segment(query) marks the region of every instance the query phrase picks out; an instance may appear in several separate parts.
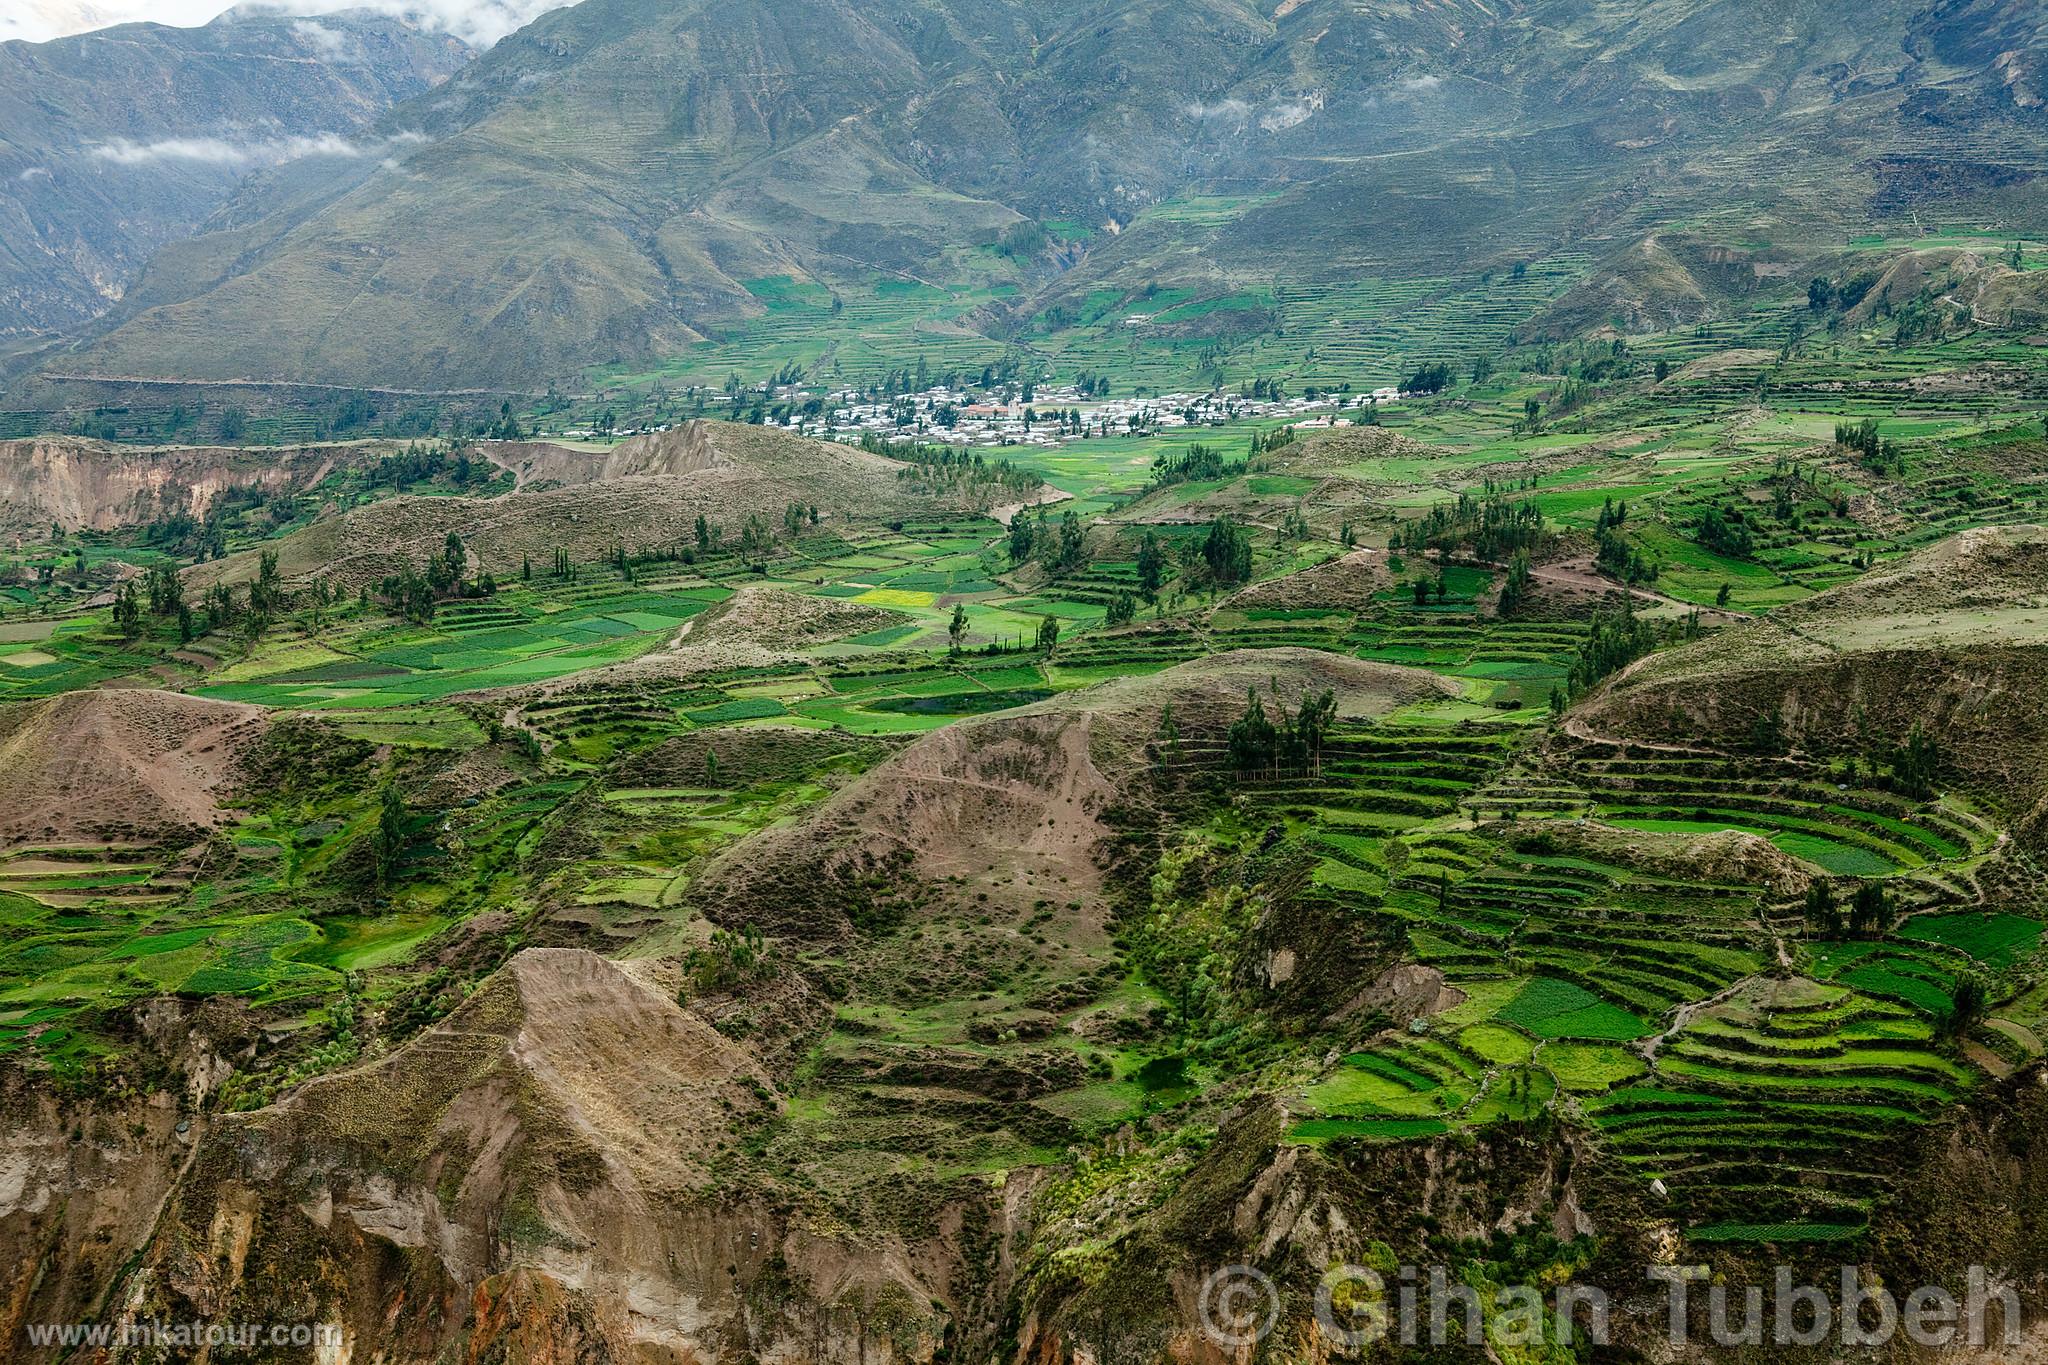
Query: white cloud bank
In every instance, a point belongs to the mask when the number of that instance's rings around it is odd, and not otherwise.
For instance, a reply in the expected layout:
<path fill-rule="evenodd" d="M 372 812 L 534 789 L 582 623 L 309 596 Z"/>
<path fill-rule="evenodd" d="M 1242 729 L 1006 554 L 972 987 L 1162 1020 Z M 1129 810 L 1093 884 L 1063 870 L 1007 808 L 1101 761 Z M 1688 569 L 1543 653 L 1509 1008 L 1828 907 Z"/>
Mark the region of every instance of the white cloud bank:
<path fill-rule="evenodd" d="M 572 0 L 256 0 L 240 7 L 244 10 L 315 17 L 343 10 L 364 10 L 405 19 L 427 30 L 449 32 L 477 46 L 487 46 L 541 15 Z M 142 21 L 185 27 L 207 24 L 231 7 L 222 0 L 0 0 L 0 40 L 42 41 L 123 23 Z"/>
<path fill-rule="evenodd" d="M 370 143 L 357 143 L 332 132 L 313 135 L 238 141 L 216 136 L 176 137 L 145 142 L 117 139 L 87 149 L 90 157 L 122 166 L 139 166 L 173 162 L 234 166 L 274 164 L 309 156 L 347 157 L 382 156 L 399 146 L 423 141 L 421 134 L 409 133 Z"/>
<path fill-rule="evenodd" d="M 292 24 L 292 31 L 326 61 L 334 61 L 342 57 L 347 50 L 347 36 L 339 30 L 329 28 L 311 20 L 298 20 Z"/>

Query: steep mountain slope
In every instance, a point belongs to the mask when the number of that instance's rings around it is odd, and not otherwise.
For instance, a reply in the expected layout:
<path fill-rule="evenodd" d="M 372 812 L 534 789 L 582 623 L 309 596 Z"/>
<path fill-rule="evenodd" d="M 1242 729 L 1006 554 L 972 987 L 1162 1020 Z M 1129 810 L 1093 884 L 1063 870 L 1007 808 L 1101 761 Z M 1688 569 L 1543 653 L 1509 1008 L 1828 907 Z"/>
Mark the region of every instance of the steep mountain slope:
<path fill-rule="evenodd" d="M 470 1348 L 473 1359 L 716 1360 L 752 1347 L 768 1359 L 857 1335 L 866 1310 L 883 1300 L 912 1308 L 911 1341 L 938 1297 L 903 1253 L 861 1256 L 804 1226 L 767 1192 L 720 1191 L 716 1175 L 745 1129 L 781 1104 L 767 1077 L 741 1048 L 614 963 L 582 950 L 532 950 L 520 955 L 446 1020 L 389 1058 L 320 1080 L 273 1109 L 223 1120 L 202 1142 L 145 1258 L 136 1287 L 151 1308 L 207 1316 L 248 1304 L 281 1305 L 296 1285 L 320 1285 L 321 1315 L 345 1333 L 340 1358 L 432 1360 Z M 887 1346 L 870 1338 L 870 1359 L 891 1360 Z"/>
<path fill-rule="evenodd" d="M 136 23 L 40 44 L 0 42 L 0 339 L 74 329 L 120 299 L 149 255 L 195 230 L 252 170 L 305 154 L 347 161 L 381 155 L 381 141 L 356 137 L 395 103 L 441 83 L 471 56 L 462 42 L 367 13 L 312 20 L 237 13 L 195 30 Z"/>
<path fill-rule="evenodd" d="M 49 366 L 60 373 L 465 387 L 541 382 L 588 364 L 655 357 L 761 314 L 751 282 L 788 275 L 836 286 L 886 278 L 1007 282 L 1025 295 L 975 323 L 995 332 L 1070 313 L 1094 291 L 1166 283 L 1214 293 L 1267 282 L 1507 268 L 1574 242 L 1639 283 L 1578 304 L 1574 316 L 1634 325 L 1695 317 L 1762 278 L 1748 263 L 1705 282 L 1644 244 L 1670 222 L 1740 209 L 1796 250 L 1841 243 L 1846 228 L 1940 204 L 1978 204 L 1987 221 L 2019 221 L 2044 158 L 2036 74 L 2044 20 L 2037 9 L 1888 0 L 1846 14 L 1817 2 L 1778 7 L 1760 24 L 1751 5 L 1533 3 L 1497 10 L 1465 0 L 1425 7 L 1316 0 L 1267 11 L 1233 0 L 1020 6 L 1007 0 L 587 1 L 517 33 L 434 96 L 393 114 L 382 127 L 431 138 L 393 157 L 255 186 L 210 236 L 163 254 L 102 342 Z M 1229 208 L 1198 214 L 1145 214 L 1165 199 L 1202 192 L 1230 195 Z M 1091 246 L 1049 250 L 1039 224 L 1108 225 Z"/>

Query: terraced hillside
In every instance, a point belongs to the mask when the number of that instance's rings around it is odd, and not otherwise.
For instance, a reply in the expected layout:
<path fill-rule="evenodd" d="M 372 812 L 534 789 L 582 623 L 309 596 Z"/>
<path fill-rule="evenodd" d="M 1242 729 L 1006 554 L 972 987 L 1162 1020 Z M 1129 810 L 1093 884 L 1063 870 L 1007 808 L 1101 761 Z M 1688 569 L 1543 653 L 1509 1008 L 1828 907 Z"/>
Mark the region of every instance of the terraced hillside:
<path fill-rule="evenodd" d="M 899 461 L 750 426 L 680 425 L 650 438 L 396 444 L 278 497 L 222 492 L 192 524 L 41 530 L 9 560 L 0 731 L 32 794 L 0 849 L 0 1050 L 19 1196 L 0 1187 L 0 1240 L 23 1321 L 296 1312 L 314 1285 L 353 1358 L 426 1359 L 516 1339 L 598 1360 L 681 1351 L 796 1361 L 1209 1358 L 1189 1296 L 1218 1265 L 1257 1265 L 1304 1331 L 1321 1266 L 1429 1261 L 1493 1294 L 1521 1277 L 1639 1294 L 1643 1264 L 1707 1263 L 1735 1285 L 1776 1263 L 1856 1263 L 1893 1283 L 1990 1264 L 2035 1303 L 2033 1142 L 2048 1141 L 2039 688 L 2043 537 L 2025 519 L 2048 450 L 2012 398 L 1939 397 L 1862 427 L 1871 391 L 1820 407 L 1819 358 L 1780 367 L 1719 335 L 1663 379 L 1577 380 L 1601 389 L 1551 426 L 1524 372 L 1383 411 L 1354 402 L 1221 425 L 1102 433 L 950 480 L 927 451 Z M 1755 380 L 1815 366 L 1783 407 L 1757 405 Z M 1623 1312 L 1625 1342 L 1654 1346 L 1662 1318 Z"/>

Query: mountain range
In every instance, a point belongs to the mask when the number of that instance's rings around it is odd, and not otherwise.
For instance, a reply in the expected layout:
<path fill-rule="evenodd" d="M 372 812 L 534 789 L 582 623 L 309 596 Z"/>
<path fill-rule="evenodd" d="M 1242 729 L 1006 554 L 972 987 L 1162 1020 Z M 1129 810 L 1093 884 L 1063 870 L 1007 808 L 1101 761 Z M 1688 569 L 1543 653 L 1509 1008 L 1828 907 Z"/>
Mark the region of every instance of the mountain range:
<path fill-rule="evenodd" d="M 437 86 L 468 61 L 471 51 L 458 40 L 364 12 L 312 19 L 233 13 L 199 29 L 134 23 L 44 43 L 0 42 L 0 345 L 77 328 L 118 302 L 153 252 L 196 231 L 249 174 L 295 160 L 297 173 L 318 173 L 326 162 L 364 159 L 379 153 L 388 140 L 368 131 L 392 105 Z"/>
<path fill-rule="evenodd" d="M 1849 15 L 1816 0 L 1760 8 L 1743 0 L 1447 0 L 1423 6 L 1374 0 L 1197 0 L 588 0 L 537 20 L 440 85 L 355 126 L 383 154 L 314 158 L 243 178 L 197 236 L 165 246 L 138 285 L 44 366 L 56 374 L 442 388 L 539 387 L 598 364 L 639 364 L 739 331 L 764 314 L 762 280 L 840 292 L 880 281 L 975 286 L 980 304 L 954 325 L 997 341 L 1056 331 L 1097 300 L 1165 287 L 1218 299 L 1270 286 L 1504 271 L 1549 259 L 1575 287 L 1532 332 L 1684 324 L 1796 275 L 1870 228 L 1945 222 L 2016 234 L 2037 219 L 2048 134 L 2048 19 L 2026 0 L 1876 0 Z M 63 300 L 82 323 L 95 298 L 75 285 Z M 218 192 L 224 171 L 179 173 Z M 411 56 L 408 80 L 445 70 Z"/>

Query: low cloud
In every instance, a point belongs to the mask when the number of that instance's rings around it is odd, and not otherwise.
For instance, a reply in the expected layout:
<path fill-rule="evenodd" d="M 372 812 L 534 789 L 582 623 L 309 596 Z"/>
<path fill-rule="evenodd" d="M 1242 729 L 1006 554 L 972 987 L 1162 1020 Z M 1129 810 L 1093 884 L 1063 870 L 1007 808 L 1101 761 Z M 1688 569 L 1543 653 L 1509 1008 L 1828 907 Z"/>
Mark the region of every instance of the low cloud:
<path fill-rule="evenodd" d="M 309 45 L 319 57 L 329 60 L 339 59 L 347 51 L 347 38 L 343 33 L 310 20 L 299 20 L 292 25 L 293 32 Z"/>
<path fill-rule="evenodd" d="M 474 46 L 487 47 L 547 12 L 564 7 L 573 0 L 351 0 L 346 8 L 402 19 L 426 30 L 448 32 Z M 245 10 L 308 15 L 331 14 L 341 7 L 336 0 L 254 0 Z"/>
<path fill-rule="evenodd" d="M 1320 91 L 1303 96 L 1277 98 L 1262 107 L 1235 97 L 1226 98 L 1212 103 L 1194 102 L 1181 106 L 1181 112 L 1187 117 L 1209 123 L 1223 123 L 1240 132 L 1255 121 L 1260 130 L 1270 133 L 1281 132 L 1305 122 L 1323 108 L 1324 100 Z"/>
<path fill-rule="evenodd" d="M 1379 111 L 1391 105 L 1405 107 L 1412 101 L 1441 93 L 1445 87 L 1443 79 L 1434 75 L 1419 75 L 1401 79 L 1365 95 L 1358 105 L 1359 109 L 1368 112 Z"/>
<path fill-rule="evenodd" d="M 240 11 L 313 17 L 349 10 L 402 19 L 422 29 L 449 33 L 474 46 L 488 46 L 547 12 L 562 7 L 573 0 L 253 0 Z M 214 20 L 230 9 L 230 0 L 0 0 L 0 41 L 15 39 L 39 42 L 125 23 L 146 21 L 178 26 L 198 26 Z"/>
<path fill-rule="evenodd" d="M 351 157 L 363 154 L 356 145 L 335 133 L 240 142 L 217 137 L 180 137 L 145 142 L 117 139 L 88 149 L 92 157 L 119 165 L 134 166 L 178 161 L 204 164 L 237 165 L 280 162 L 312 155 Z"/>
<path fill-rule="evenodd" d="M 146 142 L 117 139 L 89 148 L 87 154 L 95 159 L 126 167 L 176 162 L 230 166 L 272 165 L 311 156 L 350 158 L 385 154 L 395 148 L 425 141 L 424 134 L 406 132 L 365 145 L 333 133 L 247 140 L 237 140 L 216 136 L 177 137 Z"/>
<path fill-rule="evenodd" d="M 1282 102 L 1260 117 L 1260 126 L 1265 132 L 1274 133 L 1293 128 L 1305 122 L 1322 108 L 1322 98 L 1318 95 L 1307 99 Z"/>

